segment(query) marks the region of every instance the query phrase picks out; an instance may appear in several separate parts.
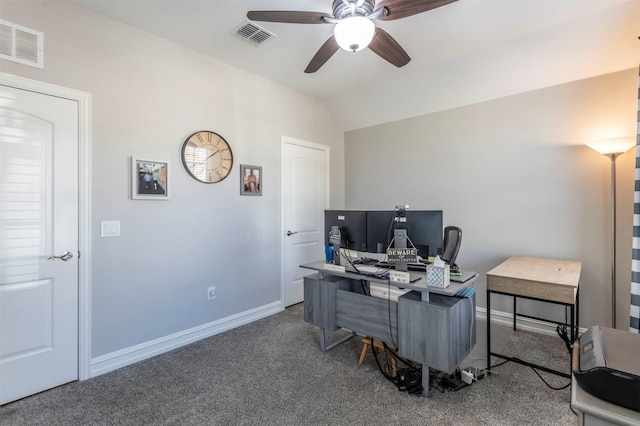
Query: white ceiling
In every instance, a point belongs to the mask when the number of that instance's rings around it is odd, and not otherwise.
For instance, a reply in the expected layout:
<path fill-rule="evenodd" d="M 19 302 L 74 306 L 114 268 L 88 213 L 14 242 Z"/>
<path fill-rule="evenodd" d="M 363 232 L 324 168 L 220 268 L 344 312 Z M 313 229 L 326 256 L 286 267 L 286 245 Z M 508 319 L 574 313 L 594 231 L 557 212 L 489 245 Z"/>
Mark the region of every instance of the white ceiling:
<path fill-rule="evenodd" d="M 388 22 L 374 21 L 398 41 L 413 59 L 404 68 L 396 68 L 368 50 L 355 53 L 340 50 L 315 74 L 304 74 L 304 69 L 317 50 L 332 34 L 333 24 L 312 25 L 256 22 L 277 36 L 257 47 L 233 35 L 233 30 L 246 21 L 248 10 L 299 10 L 331 13 L 331 0 L 70 0 L 103 15 L 121 21 L 211 56 L 221 61 L 323 100 L 346 131 L 568 82 L 639 66 L 640 62 L 640 0 L 461 0 L 415 16 Z"/>

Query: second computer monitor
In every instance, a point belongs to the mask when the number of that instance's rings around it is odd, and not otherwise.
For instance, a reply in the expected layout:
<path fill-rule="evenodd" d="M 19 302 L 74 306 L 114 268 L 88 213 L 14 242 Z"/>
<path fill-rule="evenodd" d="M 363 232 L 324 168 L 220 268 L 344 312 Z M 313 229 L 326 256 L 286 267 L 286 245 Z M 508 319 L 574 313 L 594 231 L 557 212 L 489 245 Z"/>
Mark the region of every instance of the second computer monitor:
<path fill-rule="evenodd" d="M 367 211 L 367 234 L 366 238 L 367 242 L 367 251 L 371 253 L 385 253 L 388 246 L 393 238 L 393 228 L 395 213 L 394 211 Z"/>
<path fill-rule="evenodd" d="M 333 210 L 325 210 L 325 245 L 333 245 L 329 240 L 329 236 L 332 226 L 336 226 L 340 228 L 341 238 L 340 247 L 365 252 L 367 247 L 367 211 Z"/>
<path fill-rule="evenodd" d="M 408 210 L 404 214 L 405 221 L 396 222 L 394 219 L 398 213 L 394 211 L 367 211 L 367 251 L 375 253 L 384 253 L 393 238 L 393 228 L 406 228 L 409 239 L 418 250 L 418 254 L 424 258 L 431 256 L 442 255 L 443 249 L 443 212 L 439 210 L 421 210 L 412 211 Z"/>

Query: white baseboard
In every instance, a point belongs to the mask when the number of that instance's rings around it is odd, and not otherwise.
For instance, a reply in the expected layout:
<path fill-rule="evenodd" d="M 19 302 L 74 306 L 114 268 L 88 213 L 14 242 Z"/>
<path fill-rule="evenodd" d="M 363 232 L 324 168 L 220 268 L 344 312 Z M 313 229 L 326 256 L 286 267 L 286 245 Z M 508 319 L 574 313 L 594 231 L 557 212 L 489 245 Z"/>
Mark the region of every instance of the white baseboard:
<path fill-rule="evenodd" d="M 516 324 L 519 329 L 549 335 L 557 335 L 556 328 L 556 324 L 525 317 L 516 317 Z M 491 310 L 491 319 L 492 323 L 500 323 L 511 327 L 513 323 L 513 313 Z M 486 308 L 480 307 L 476 307 L 476 317 L 482 319 L 486 319 Z M 584 328 L 579 328 L 579 333 L 583 333 L 588 330 Z"/>
<path fill-rule="evenodd" d="M 157 339 L 120 350 L 91 359 L 90 377 L 95 377 L 135 363 L 186 345 L 197 341 L 252 322 L 269 316 L 282 311 L 283 307 L 281 301 L 272 303 L 199 326 Z"/>

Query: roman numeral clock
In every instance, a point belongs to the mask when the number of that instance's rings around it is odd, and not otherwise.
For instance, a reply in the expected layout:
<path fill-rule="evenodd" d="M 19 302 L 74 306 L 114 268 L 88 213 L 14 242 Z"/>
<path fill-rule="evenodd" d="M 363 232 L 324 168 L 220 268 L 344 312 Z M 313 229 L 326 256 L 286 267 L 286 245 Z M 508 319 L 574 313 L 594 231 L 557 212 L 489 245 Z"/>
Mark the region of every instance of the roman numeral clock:
<path fill-rule="evenodd" d="M 186 139 L 183 144 L 181 156 L 184 167 L 191 176 L 198 181 L 204 183 L 216 183 L 221 181 L 227 177 L 231 171 L 233 163 L 233 156 L 232 151 L 227 141 L 221 136 L 214 132 L 205 130 L 194 133 Z"/>

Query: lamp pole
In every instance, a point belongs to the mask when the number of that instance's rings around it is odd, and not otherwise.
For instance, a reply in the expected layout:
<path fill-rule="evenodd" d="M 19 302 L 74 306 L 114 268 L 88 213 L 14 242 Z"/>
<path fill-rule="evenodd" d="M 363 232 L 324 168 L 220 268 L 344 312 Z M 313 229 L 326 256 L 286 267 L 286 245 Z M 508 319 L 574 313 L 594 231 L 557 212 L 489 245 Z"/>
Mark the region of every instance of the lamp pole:
<path fill-rule="evenodd" d="M 611 320 L 612 328 L 616 328 L 616 163 L 616 159 L 622 154 L 626 152 L 636 144 L 636 139 L 632 136 L 623 136 L 593 141 L 586 144 L 601 154 L 610 158 L 611 162 L 611 257 Z"/>
<path fill-rule="evenodd" d="M 605 155 L 611 159 L 611 233 L 612 237 L 611 254 L 611 301 L 612 323 L 612 328 L 616 328 L 616 164 L 616 158 L 623 153 L 609 153 Z"/>

